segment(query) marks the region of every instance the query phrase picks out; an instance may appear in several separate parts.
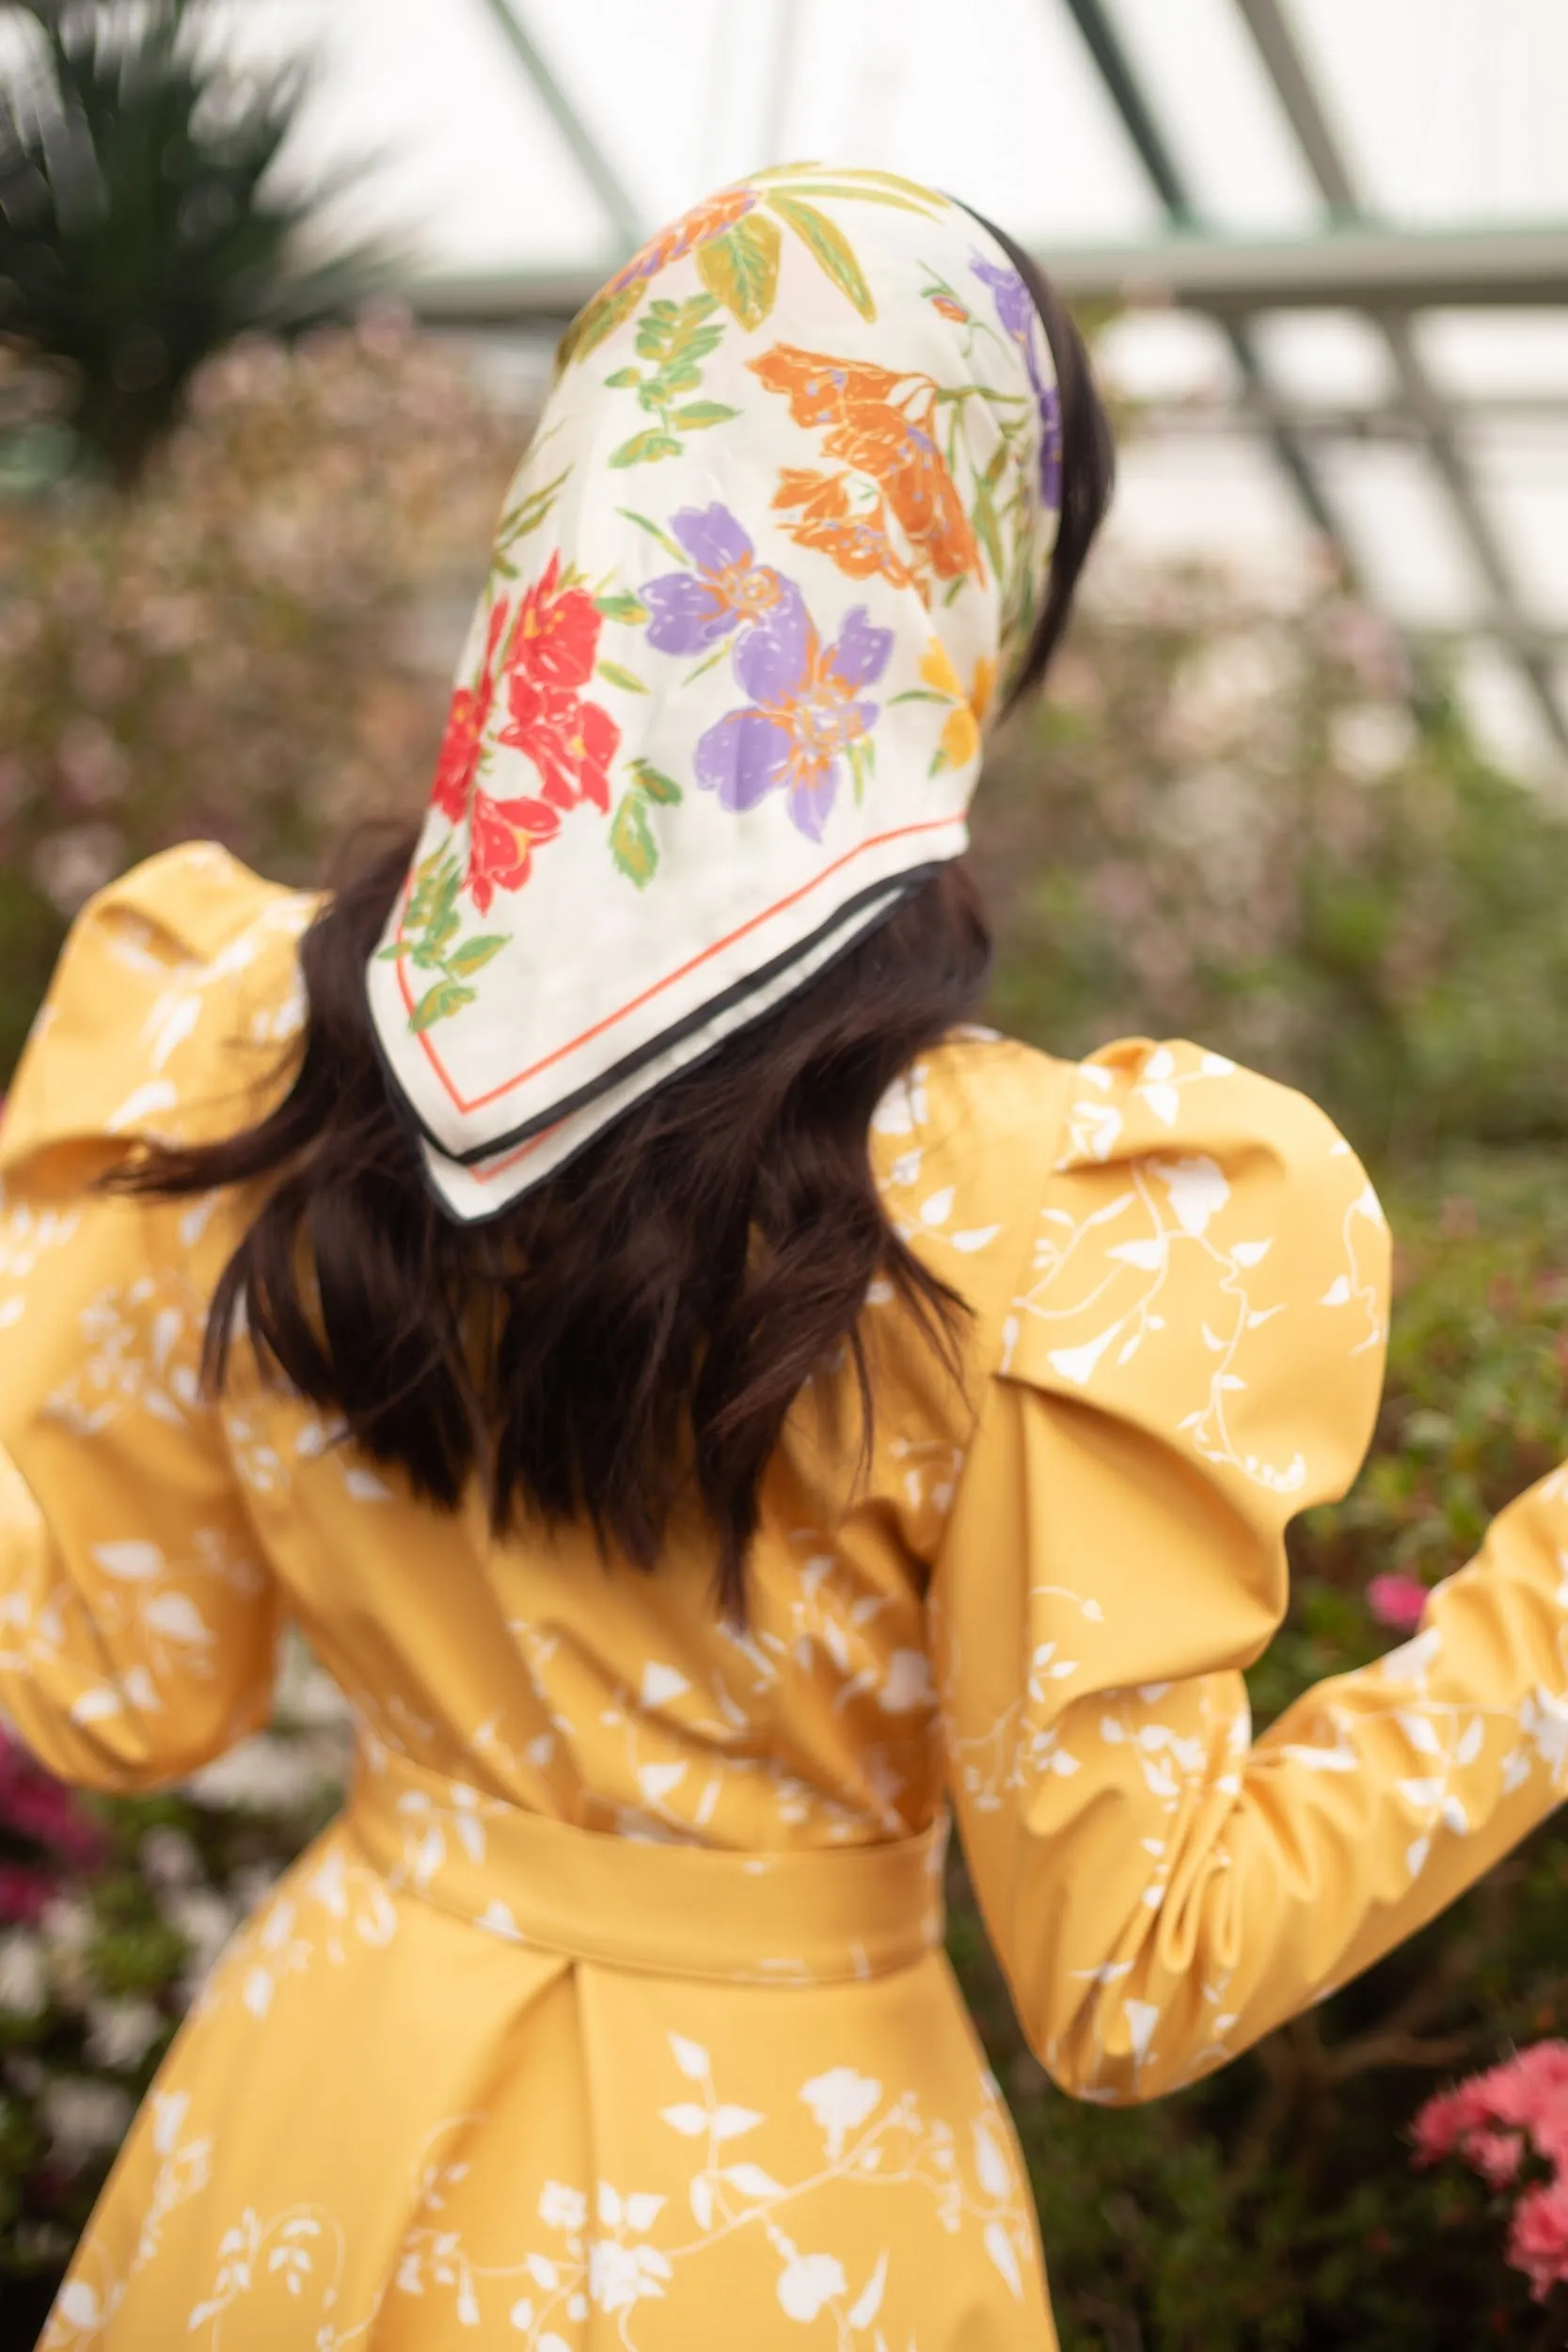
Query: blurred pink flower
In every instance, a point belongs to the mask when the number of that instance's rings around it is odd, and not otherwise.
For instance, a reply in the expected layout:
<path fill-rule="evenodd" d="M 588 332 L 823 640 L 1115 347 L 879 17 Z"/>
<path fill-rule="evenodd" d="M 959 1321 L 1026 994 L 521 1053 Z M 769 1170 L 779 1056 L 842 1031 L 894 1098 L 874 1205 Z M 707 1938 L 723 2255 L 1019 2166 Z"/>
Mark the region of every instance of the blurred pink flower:
<path fill-rule="evenodd" d="M 1533 2298 L 1544 2302 L 1553 2286 L 1568 2282 L 1568 2181 L 1559 2174 L 1548 2183 L 1529 2189 L 1520 2198 L 1515 2208 L 1507 2249 L 1507 2260 L 1528 2277 Z"/>
<path fill-rule="evenodd" d="M 1371 1578 L 1366 1589 L 1366 1600 L 1371 1614 L 1378 1623 L 1393 1630 L 1410 1633 L 1419 1624 L 1428 1597 L 1427 1588 L 1415 1577 L 1402 1573 L 1389 1573 Z"/>
<path fill-rule="evenodd" d="M 71 1790 L 46 1772 L 19 1742 L 0 1733 L 0 1832 L 9 1831 L 48 1849 L 51 1854 L 77 1868 L 90 1871 L 101 1866 L 107 1854 L 107 1840 L 100 1826 L 84 1813 Z M 34 1876 L 33 1866 L 20 1866 L 26 1880 Z"/>
<path fill-rule="evenodd" d="M 1454 2152 L 1469 2160 L 1473 2135 L 1494 2125 L 1528 2132 L 1541 2154 L 1554 2160 L 1568 2157 L 1568 2042 L 1554 2038 L 1530 2044 L 1509 2059 L 1427 2101 L 1416 2119 L 1417 2161 L 1425 2164 Z"/>
<path fill-rule="evenodd" d="M 0 1923 L 31 1923 L 39 1918 L 55 1890 L 52 1879 L 43 1870 L 18 1864 L 0 1862 Z"/>
<path fill-rule="evenodd" d="M 1551 2179 L 1525 2189 L 1515 2205 L 1507 2250 L 1507 2260 L 1526 2274 L 1536 2300 L 1544 2299 L 1551 2287 L 1568 2280 L 1568 2044 L 1554 2039 L 1530 2045 L 1512 2058 L 1426 2102 L 1414 2122 L 1415 2163 L 1422 2168 L 1451 2155 L 1468 2164 L 1493 2190 L 1516 2181 L 1527 2150 L 1552 2166 Z"/>

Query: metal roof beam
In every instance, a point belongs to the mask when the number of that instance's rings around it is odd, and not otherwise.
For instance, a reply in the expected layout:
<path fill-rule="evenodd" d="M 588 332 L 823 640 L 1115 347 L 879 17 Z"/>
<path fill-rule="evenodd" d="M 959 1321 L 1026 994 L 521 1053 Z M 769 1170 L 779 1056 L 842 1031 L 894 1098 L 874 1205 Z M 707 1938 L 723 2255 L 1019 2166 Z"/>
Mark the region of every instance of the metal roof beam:
<path fill-rule="evenodd" d="M 1427 309 L 1562 308 L 1568 304 L 1568 226 L 1556 223 L 1511 230 L 1445 231 L 1339 228 L 1294 238 L 1260 239 L 1195 233 L 1118 246 L 1106 245 L 1054 250 L 1044 259 L 1055 282 L 1072 296 L 1108 296 L 1130 304 L 1173 302 L 1224 320 L 1282 310 L 1342 308 L 1375 313 Z"/>
<path fill-rule="evenodd" d="M 1439 309 L 1568 308 L 1568 226 L 1552 225 L 1514 230 L 1463 232 L 1344 229 L 1291 239 L 1244 239 L 1195 232 L 1132 243 L 1053 247 L 1038 256 L 1055 284 L 1069 299 L 1130 308 L 1169 306 L 1187 308 L 1224 324 L 1271 312 L 1335 309 L 1374 314 Z M 434 323 L 496 326 L 570 319 L 601 283 L 602 270 L 578 268 L 423 279 L 407 289 L 416 308 Z"/>
<path fill-rule="evenodd" d="M 1528 628 L 1503 546 L 1479 499 L 1441 389 L 1428 373 L 1418 351 L 1410 319 L 1390 311 L 1378 316 L 1403 403 L 1421 426 L 1429 458 L 1496 606 L 1547 727 L 1560 747 L 1568 752 L 1568 718 L 1551 665 L 1523 642 Z M 1277 0 L 1235 0 L 1324 202 L 1341 217 L 1358 217 L 1362 210 L 1350 167 L 1323 106 L 1304 56 Z"/>
<path fill-rule="evenodd" d="M 1179 228 L 1192 228 L 1199 216 L 1195 196 L 1164 137 L 1154 110 L 1101 0 L 1066 0 L 1066 5 L 1168 218 Z M 1354 580 L 1357 572 L 1347 535 L 1335 516 L 1307 449 L 1277 418 L 1271 418 L 1266 426 L 1275 453 L 1312 526 L 1330 543 L 1347 578 Z M 1272 395 L 1265 370 L 1244 322 L 1229 317 L 1221 324 L 1244 380 L 1267 417 Z M 1053 266 L 1055 280 L 1070 292 Z"/>
<path fill-rule="evenodd" d="M 1420 439 L 1423 428 L 1399 399 L 1360 402 L 1275 397 L 1272 412 L 1291 429 L 1311 438 L 1354 443 L 1396 443 Z M 1568 429 L 1568 394 L 1477 393 L 1462 400 L 1450 398 L 1447 406 L 1457 422 L 1553 428 L 1553 437 L 1560 440 Z M 1200 393 L 1137 396 L 1135 405 L 1140 420 L 1202 436 L 1234 435 L 1238 428 L 1234 409 Z"/>
<path fill-rule="evenodd" d="M 604 212 L 615 239 L 614 262 L 619 262 L 638 247 L 643 237 L 637 206 L 530 31 L 522 11 L 522 0 L 483 0 L 485 7 L 515 55 Z"/>
<path fill-rule="evenodd" d="M 1191 191 L 1158 122 L 1120 40 L 1100 0 L 1067 0 L 1068 8 L 1148 176 L 1170 218 L 1179 225 L 1196 224 L 1197 213 Z"/>

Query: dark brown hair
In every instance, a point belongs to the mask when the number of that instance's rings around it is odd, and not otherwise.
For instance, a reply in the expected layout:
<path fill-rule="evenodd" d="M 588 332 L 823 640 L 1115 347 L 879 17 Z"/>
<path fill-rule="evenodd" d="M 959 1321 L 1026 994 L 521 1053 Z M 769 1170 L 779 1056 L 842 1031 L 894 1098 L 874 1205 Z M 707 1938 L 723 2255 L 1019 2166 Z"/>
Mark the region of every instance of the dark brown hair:
<path fill-rule="evenodd" d="M 455 1224 L 436 1205 L 388 1092 L 369 1020 L 363 973 L 406 871 L 414 836 L 408 832 L 346 875 L 301 943 L 309 1016 L 297 1074 L 275 1110 L 234 1137 L 194 1148 L 148 1150 L 116 1181 L 164 1196 L 255 1183 L 261 1202 L 216 1286 L 207 1324 L 203 1374 L 211 1393 L 223 1389 L 238 1311 L 262 1366 L 345 1421 L 351 1441 L 447 1511 L 478 1477 L 498 1533 L 531 1510 L 549 1524 L 586 1518 L 605 1547 L 651 1568 L 683 1501 L 698 1502 L 712 1530 L 717 1598 L 738 1616 L 762 1476 L 793 1400 L 811 1373 L 845 1345 L 860 1379 L 863 1430 L 871 1425 L 859 1320 L 871 1278 L 887 1275 L 942 1345 L 960 1303 L 891 1232 L 871 1176 L 867 1131 L 878 1100 L 913 1057 L 972 1014 L 986 982 L 990 934 L 965 870 L 949 865 L 922 882 L 826 975 L 627 1112 L 565 1168 L 482 1227 Z M 1064 626 L 1077 576 L 1110 494 L 1110 437 L 1080 340 L 1061 301 L 1019 250 L 1002 238 L 1032 288 L 1053 353 L 1062 402 L 1063 512 L 1047 593 L 1014 694 L 1038 682 Z"/>

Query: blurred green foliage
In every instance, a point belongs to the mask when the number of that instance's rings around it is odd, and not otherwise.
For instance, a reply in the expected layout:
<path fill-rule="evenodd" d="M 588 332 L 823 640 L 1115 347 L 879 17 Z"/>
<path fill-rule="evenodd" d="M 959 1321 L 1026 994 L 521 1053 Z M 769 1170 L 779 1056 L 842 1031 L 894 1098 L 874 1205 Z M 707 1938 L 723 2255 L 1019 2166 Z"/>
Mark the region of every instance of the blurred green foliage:
<path fill-rule="evenodd" d="M 992 1008 L 998 1023 L 1061 1052 L 1080 1052 L 1116 1034 L 1187 1035 L 1301 1088 L 1324 1104 L 1371 1166 L 1418 1161 L 1447 1139 L 1509 1143 L 1568 1139 L 1568 927 L 1561 913 L 1568 866 L 1565 804 L 1496 771 L 1452 714 L 1418 734 L 1402 703 L 1399 659 L 1373 617 L 1329 589 L 1290 612 L 1268 612 L 1217 572 L 1116 571 L 1097 584 L 1043 705 L 1022 717 L 999 746 L 975 807 L 976 860 L 998 919 L 1002 952 Z"/>
<path fill-rule="evenodd" d="M 178 416 L 189 379 L 206 358 L 248 330 L 290 331 L 350 313 L 378 275 L 377 259 L 363 246 L 306 261 L 304 248 L 330 190 L 285 188 L 277 168 L 293 140 L 310 83 L 307 69 L 293 61 L 268 71 L 242 68 L 214 34 L 213 0 L 12 0 L 11 17 L 31 19 L 0 80 L 0 331 L 59 368 L 56 419 L 73 443 L 122 485 L 134 482 Z"/>

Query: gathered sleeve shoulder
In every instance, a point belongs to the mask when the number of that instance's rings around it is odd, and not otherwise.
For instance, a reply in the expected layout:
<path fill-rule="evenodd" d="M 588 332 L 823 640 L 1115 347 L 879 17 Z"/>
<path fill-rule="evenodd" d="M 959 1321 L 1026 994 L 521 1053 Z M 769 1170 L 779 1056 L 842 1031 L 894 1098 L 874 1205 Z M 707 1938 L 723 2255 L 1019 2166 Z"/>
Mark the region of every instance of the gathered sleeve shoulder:
<path fill-rule="evenodd" d="M 256 1114 L 298 1020 L 295 945 L 311 903 L 261 882 L 219 850 L 203 845 L 153 859 L 93 899 L 73 926 L 0 1119 L 0 1714 L 47 1767 L 66 1778 L 108 1790 L 153 1786 L 185 1775 L 266 1719 L 280 1615 L 277 1589 L 254 1537 L 215 1411 L 198 1377 L 214 1248 L 224 1247 L 212 1197 L 159 1203 L 103 1192 L 97 1182 L 139 1138 L 196 1139 L 236 1128 Z"/>
<path fill-rule="evenodd" d="M 1147 2099 L 1206 2072 L 1362 1968 L 1437 1911 L 1558 1803 L 1566 1664 L 1560 1546 L 1568 1543 L 1568 1486 L 1548 1480 L 1499 1518 L 1480 1558 L 1434 1595 L 1417 1640 L 1388 1659 L 1310 1690 L 1255 1742 L 1242 1672 L 1265 1647 L 1287 1606 L 1286 1524 L 1297 1511 L 1344 1493 L 1363 1460 L 1381 1392 L 1388 1285 L 1388 1232 L 1365 1172 L 1329 1121 L 1303 1097 L 1194 1047 L 1133 1042 L 1111 1048 L 1074 1073 L 932 1588 L 933 1639 L 944 1698 L 950 1783 L 977 1893 L 1031 2042 L 1055 2080 L 1084 2097 Z"/>

